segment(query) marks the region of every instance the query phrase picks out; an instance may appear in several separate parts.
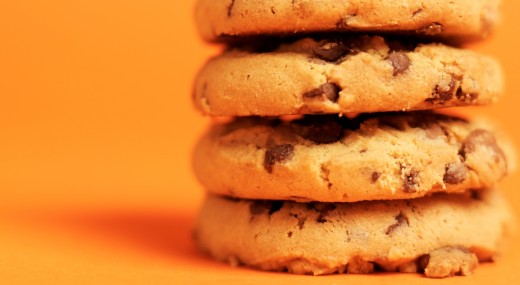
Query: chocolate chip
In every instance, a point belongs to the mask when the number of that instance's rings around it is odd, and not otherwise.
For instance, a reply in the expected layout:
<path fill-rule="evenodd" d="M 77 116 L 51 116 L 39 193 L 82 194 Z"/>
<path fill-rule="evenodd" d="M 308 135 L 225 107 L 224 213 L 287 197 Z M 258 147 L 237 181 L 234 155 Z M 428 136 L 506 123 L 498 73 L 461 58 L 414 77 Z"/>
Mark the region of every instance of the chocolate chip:
<path fill-rule="evenodd" d="M 412 169 L 409 174 L 405 175 L 404 183 L 403 184 L 403 188 L 404 192 L 409 193 L 413 193 L 417 192 L 418 183 L 419 177 L 419 172 L 413 169 Z"/>
<path fill-rule="evenodd" d="M 334 62 L 349 53 L 349 48 L 341 41 L 331 41 L 321 40 L 318 44 L 313 50 L 313 54 L 317 57 L 323 60 L 330 62 Z"/>
<path fill-rule="evenodd" d="M 455 94 L 455 91 L 457 83 L 453 78 L 447 86 L 443 86 L 439 84 L 434 88 L 429 98 L 426 99 L 426 101 L 432 103 L 443 104 L 448 101 L 452 99 Z"/>
<path fill-rule="evenodd" d="M 430 36 L 439 34 L 443 31 L 443 27 L 442 24 L 435 22 L 432 23 L 418 30 L 418 33 L 421 34 L 428 35 Z"/>
<path fill-rule="evenodd" d="M 291 232 L 290 230 L 287 234 L 289 238 L 291 238 L 293 234 L 292 230 Z"/>
<path fill-rule="evenodd" d="M 250 205 L 249 209 L 252 216 L 255 216 L 267 213 L 269 216 L 280 210 L 283 207 L 284 203 L 283 201 L 267 201 L 257 200 L 253 202 Z"/>
<path fill-rule="evenodd" d="M 400 212 L 399 215 L 398 215 L 395 217 L 396 223 L 390 225 L 385 233 L 387 234 L 385 235 L 389 235 L 395 231 L 396 229 L 397 228 L 403 225 L 409 225 L 409 221 L 405 214 L 402 212 Z"/>
<path fill-rule="evenodd" d="M 291 159 L 294 153 L 294 146 L 290 144 L 281 144 L 283 145 L 278 145 L 266 151 L 264 161 L 264 167 L 268 173 L 273 173 L 273 166 L 277 163 L 281 163 L 287 161 Z"/>
<path fill-rule="evenodd" d="M 451 163 L 446 166 L 445 173 L 443 179 L 444 182 L 450 184 L 457 184 L 461 183 L 467 178 L 468 172 L 467 166 L 463 163 L 459 162 L 453 162 L 455 163 Z"/>
<path fill-rule="evenodd" d="M 315 101 L 315 100 L 336 102 L 339 97 L 339 92 L 342 90 L 336 84 L 332 83 L 326 83 L 321 85 L 317 88 L 307 92 L 303 94 L 303 99 L 306 100 L 311 100 Z"/>
<path fill-rule="evenodd" d="M 393 76 L 395 76 L 399 75 L 403 73 L 408 69 L 411 64 L 411 63 L 410 59 L 406 53 L 402 52 L 393 52 L 389 55 L 388 59 L 392 65 L 394 70 L 393 71 Z"/>
<path fill-rule="evenodd" d="M 381 175 L 381 173 L 379 172 L 374 171 L 371 176 L 371 182 L 373 183 L 377 182 Z"/>
<path fill-rule="evenodd" d="M 327 144 L 337 142 L 341 137 L 343 133 L 343 128 L 338 122 L 333 121 L 326 123 L 320 123 L 314 124 L 309 126 L 303 136 L 304 138 L 312 141 L 317 144 Z"/>
<path fill-rule="evenodd" d="M 493 151 L 498 161 L 499 160 L 506 161 L 504 152 L 497 144 L 495 136 L 491 132 L 481 129 L 476 129 L 469 134 L 462 143 L 462 147 L 460 151 L 460 155 L 465 159 L 467 155 L 475 151 L 479 145 L 480 146 L 487 147 Z"/>

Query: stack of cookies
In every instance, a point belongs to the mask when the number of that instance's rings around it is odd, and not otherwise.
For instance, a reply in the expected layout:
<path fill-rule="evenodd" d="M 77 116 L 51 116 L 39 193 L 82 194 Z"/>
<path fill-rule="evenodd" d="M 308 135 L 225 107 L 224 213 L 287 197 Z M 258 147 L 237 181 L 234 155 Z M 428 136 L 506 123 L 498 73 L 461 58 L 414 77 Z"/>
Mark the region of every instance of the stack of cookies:
<path fill-rule="evenodd" d="M 376 1 L 300 0 L 287 1 L 221 0 L 199 0 L 196 9 L 197 24 L 205 40 L 227 43 L 228 49 L 205 64 L 195 80 L 194 104 L 205 115 L 226 117 L 213 125 L 195 148 L 194 167 L 196 175 L 208 193 L 197 224 L 196 235 L 199 246 L 217 259 L 264 270 L 285 271 L 299 274 L 368 273 L 376 271 L 421 272 L 430 278 L 470 274 L 480 262 L 494 260 L 509 227 L 511 218 L 506 202 L 494 185 L 507 174 L 511 147 L 501 134 L 485 121 L 472 121 L 434 111 L 439 108 L 490 104 L 502 94 L 502 77 L 499 64 L 493 59 L 459 47 L 461 43 L 483 39 L 492 29 L 497 17 L 497 0 Z"/>

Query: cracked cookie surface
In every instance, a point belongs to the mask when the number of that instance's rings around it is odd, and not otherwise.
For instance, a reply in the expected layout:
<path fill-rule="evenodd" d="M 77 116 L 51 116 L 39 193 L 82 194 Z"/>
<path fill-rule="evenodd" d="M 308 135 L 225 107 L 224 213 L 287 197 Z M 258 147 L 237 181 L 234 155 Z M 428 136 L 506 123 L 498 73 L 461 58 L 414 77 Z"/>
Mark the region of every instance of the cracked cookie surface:
<path fill-rule="evenodd" d="M 511 216 L 506 203 L 497 190 L 483 190 L 478 197 L 470 194 L 450 194 L 442 193 L 427 197 L 409 200 L 377 201 L 350 203 L 301 203 L 285 201 L 263 201 L 232 199 L 209 194 L 203 206 L 197 223 L 195 236 L 201 248 L 217 259 L 229 262 L 234 265 L 244 265 L 264 270 L 285 271 L 298 274 L 370 273 L 376 270 L 408 272 L 424 272 L 426 276 L 435 278 L 471 274 L 480 261 L 490 261 L 497 252 L 503 238 L 510 233 Z"/>
<path fill-rule="evenodd" d="M 272 116 L 295 114 L 350 113 L 419 110 L 459 106 L 490 104 L 497 100 L 503 92 L 503 78 L 500 66 L 494 59 L 465 50 L 434 43 L 422 44 L 404 42 L 378 36 L 357 36 L 338 38 L 306 38 L 272 47 L 256 47 L 244 46 L 230 50 L 208 61 L 197 76 L 194 87 L 193 100 L 197 110 L 210 115 L 243 116 L 255 115 Z"/>
<path fill-rule="evenodd" d="M 275 119 L 249 118 L 238 118 L 228 124 L 215 124 L 196 146 L 193 159 L 195 175 L 209 192 L 240 198 L 332 202 L 351 202 L 365 200 L 409 199 L 423 196 L 436 192 L 460 192 L 492 186 L 508 173 L 508 164 L 513 169 L 514 157 L 510 143 L 485 122 L 469 122 L 463 119 L 429 112 L 367 114 L 352 118 L 333 116 L 307 116 L 291 121 Z"/>
<path fill-rule="evenodd" d="M 313 32 L 353 32 L 380 32 L 397 33 L 433 37 L 461 42 L 471 40 L 482 39 L 492 31 L 499 17 L 499 0 L 460 0 L 456 1 L 448 0 L 400 0 L 397 6 L 395 1 L 338 0 L 264 0 L 260 1 L 238 0 L 199 0 L 196 5 L 195 12 L 196 23 L 203 38 L 210 41 L 222 41 L 234 37 L 271 34 L 283 35 Z"/>

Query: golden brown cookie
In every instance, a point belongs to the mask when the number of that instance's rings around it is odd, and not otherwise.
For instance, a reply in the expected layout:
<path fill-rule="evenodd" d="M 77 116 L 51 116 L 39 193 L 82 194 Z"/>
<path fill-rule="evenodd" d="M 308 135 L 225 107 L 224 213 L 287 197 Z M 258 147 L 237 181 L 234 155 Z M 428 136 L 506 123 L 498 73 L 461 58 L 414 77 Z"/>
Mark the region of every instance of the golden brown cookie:
<path fill-rule="evenodd" d="M 315 32 L 340 32 L 344 31 L 373 32 L 384 32 L 427 36 L 459 41 L 458 42 L 483 38 L 492 30 L 499 18 L 499 0 L 427 0 L 374 1 L 360 0 L 253 0 L 199 0 L 196 5 L 195 15 L 196 23 L 203 38 L 212 41 L 219 41 L 234 37 L 271 34 L 288 35 Z"/>
<path fill-rule="evenodd" d="M 250 47 L 235 48 L 208 61 L 196 77 L 193 100 L 197 109 L 207 115 L 247 116 L 251 115 L 272 116 L 295 114 L 348 113 L 419 110 L 449 107 L 488 104 L 497 100 L 503 92 L 503 78 L 500 66 L 495 60 L 471 51 L 434 43 L 421 44 L 404 42 L 378 36 L 354 36 L 339 38 L 326 37 L 321 39 L 307 38 L 273 47 Z"/>
<path fill-rule="evenodd" d="M 286 121 L 276 119 L 240 118 L 230 123 L 214 125 L 196 146 L 194 154 L 194 171 L 200 182 L 209 192 L 241 198 L 333 202 L 351 202 L 365 200 L 409 199 L 423 196 L 436 192 L 446 192 L 453 193 L 492 186 L 508 173 L 508 160 L 512 162 L 509 143 L 487 123 L 471 122 L 458 118 L 427 112 L 363 115 L 351 119 L 334 116 L 307 116 L 302 119 Z"/>
<path fill-rule="evenodd" d="M 497 252 L 504 236 L 508 234 L 512 219 L 507 205 L 498 191 L 485 189 L 477 195 L 465 194 L 448 194 L 444 193 L 418 199 L 348 203 L 302 203 L 282 201 L 263 201 L 232 199 L 213 195 L 208 196 L 202 208 L 196 229 L 196 236 L 199 246 L 218 260 L 227 261 L 234 265 L 244 265 L 264 270 L 285 271 L 298 274 L 369 273 L 379 269 L 387 271 L 414 272 L 424 272 L 427 277 L 445 277 L 455 275 L 470 275 L 480 261 L 490 261 Z"/>

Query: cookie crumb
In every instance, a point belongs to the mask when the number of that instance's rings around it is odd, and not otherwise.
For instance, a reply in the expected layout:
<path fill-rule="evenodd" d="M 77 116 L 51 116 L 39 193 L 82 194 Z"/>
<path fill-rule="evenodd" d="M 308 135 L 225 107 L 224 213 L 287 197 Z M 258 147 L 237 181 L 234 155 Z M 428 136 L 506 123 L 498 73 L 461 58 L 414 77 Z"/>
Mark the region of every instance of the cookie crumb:
<path fill-rule="evenodd" d="M 425 268 L 424 272 L 427 277 L 434 278 L 441 278 L 458 275 L 466 276 L 472 274 L 474 270 L 478 265 L 478 260 L 475 254 L 467 249 L 462 247 L 445 247 L 432 251 L 429 255 L 428 262 Z"/>

